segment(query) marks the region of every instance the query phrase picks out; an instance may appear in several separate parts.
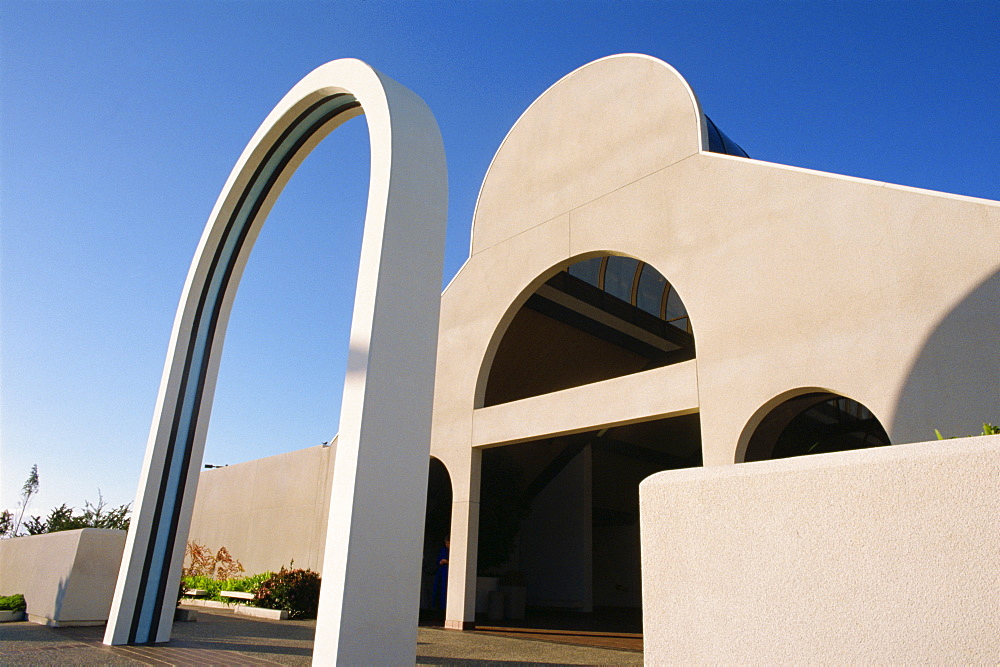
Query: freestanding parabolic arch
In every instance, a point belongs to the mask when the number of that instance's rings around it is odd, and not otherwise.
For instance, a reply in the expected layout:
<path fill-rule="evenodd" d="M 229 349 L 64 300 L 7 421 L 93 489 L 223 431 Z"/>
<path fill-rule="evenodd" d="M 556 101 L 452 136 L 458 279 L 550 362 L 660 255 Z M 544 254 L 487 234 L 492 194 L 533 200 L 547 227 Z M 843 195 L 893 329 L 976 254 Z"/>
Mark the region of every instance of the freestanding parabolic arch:
<path fill-rule="evenodd" d="M 441 135 L 431 112 L 416 94 L 356 59 L 329 62 L 304 77 L 275 107 L 252 138 L 231 173 L 210 216 L 188 274 L 173 327 L 130 528 L 105 638 L 107 644 L 144 644 L 169 640 L 180 574 L 228 318 L 240 278 L 264 219 L 295 169 L 324 137 L 350 118 L 366 114 L 371 148 L 371 177 L 344 389 L 314 657 L 318 662 L 371 663 L 376 650 L 378 662 L 400 664 L 414 661 L 419 588 L 419 569 L 429 453 L 429 439 L 447 203 L 446 169 Z"/>

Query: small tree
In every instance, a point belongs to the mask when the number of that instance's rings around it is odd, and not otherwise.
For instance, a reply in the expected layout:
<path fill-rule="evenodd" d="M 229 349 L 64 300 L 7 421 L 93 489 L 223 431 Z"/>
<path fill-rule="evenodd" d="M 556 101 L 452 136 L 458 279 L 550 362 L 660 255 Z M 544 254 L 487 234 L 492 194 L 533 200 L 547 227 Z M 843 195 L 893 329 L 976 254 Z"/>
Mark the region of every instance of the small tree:
<path fill-rule="evenodd" d="M 60 507 L 54 508 L 43 521 L 39 516 L 34 516 L 24 524 L 28 534 L 33 535 L 70 530 L 87 527 L 82 518 L 73 515 L 73 508 L 68 506 L 64 503 Z"/>
<path fill-rule="evenodd" d="M 95 505 L 86 500 L 84 511 L 79 514 L 74 514 L 74 508 L 64 504 L 51 510 L 44 520 L 38 516 L 32 516 L 24 525 L 28 535 L 33 535 L 85 528 L 96 528 L 118 530 L 127 530 L 130 523 L 130 503 L 107 510 L 105 502 L 99 491 L 99 502 Z"/>
<path fill-rule="evenodd" d="M 246 571 L 240 561 L 233 558 L 224 545 L 216 554 L 215 559 L 215 577 L 220 580 L 224 580 L 233 578 Z"/>
<path fill-rule="evenodd" d="M 108 509 L 106 502 L 98 488 L 99 497 L 97 505 L 92 505 L 89 501 L 85 501 L 84 509 L 80 519 L 86 527 L 122 530 L 128 530 L 130 523 L 129 515 L 131 503 Z"/>
<path fill-rule="evenodd" d="M 186 548 L 186 555 L 191 564 L 182 568 L 182 577 L 190 577 L 201 576 L 219 580 L 229 579 L 246 571 L 239 560 L 233 558 L 226 547 L 222 547 L 213 555 L 210 549 L 195 542 L 189 541 Z"/>
<path fill-rule="evenodd" d="M 11 532 L 11 536 L 18 536 L 19 532 L 25 512 L 32 496 L 38 492 L 39 486 L 39 481 L 37 464 L 34 463 L 27 479 L 22 487 L 21 501 L 19 502 L 20 510 L 16 521 Z"/>
<path fill-rule="evenodd" d="M 131 503 L 112 508 L 108 507 L 99 488 L 98 491 L 99 498 L 96 504 L 85 501 L 84 510 L 79 514 L 74 514 L 74 508 L 64 504 L 51 510 L 45 519 L 39 516 L 31 516 L 25 521 L 24 515 L 31 498 L 38 492 L 39 486 L 37 463 L 32 468 L 28 478 L 22 488 L 21 500 L 19 504 L 20 510 L 15 521 L 14 514 L 7 510 L 0 513 L 0 537 L 17 537 L 24 534 L 33 535 L 90 527 L 106 529 L 127 530 L 130 523 L 129 515 Z M 25 532 L 21 532 L 22 526 Z"/>
<path fill-rule="evenodd" d="M 189 565 L 182 567 L 182 577 L 203 576 L 214 578 L 214 560 L 213 555 L 210 549 L 193 541 L 188 541 L 186 548 L 186 556 L 190 561 Z"/>

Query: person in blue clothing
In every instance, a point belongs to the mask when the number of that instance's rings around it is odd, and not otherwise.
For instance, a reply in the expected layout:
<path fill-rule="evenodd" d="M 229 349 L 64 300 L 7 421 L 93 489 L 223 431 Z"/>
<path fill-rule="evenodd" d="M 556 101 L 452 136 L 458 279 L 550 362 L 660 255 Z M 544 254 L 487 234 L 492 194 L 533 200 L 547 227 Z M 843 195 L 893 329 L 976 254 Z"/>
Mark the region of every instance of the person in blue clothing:
<path fill-rule="evenodd" d="M 450 541 L 447 537 L 444 541 L 444 545 L 440 550 L 437 557 L 437 567 L 434 580 L 432 602 L 435 609 L 444 609 L 446 605 L 446 592 L 447 588 L 448 570 Z"/>

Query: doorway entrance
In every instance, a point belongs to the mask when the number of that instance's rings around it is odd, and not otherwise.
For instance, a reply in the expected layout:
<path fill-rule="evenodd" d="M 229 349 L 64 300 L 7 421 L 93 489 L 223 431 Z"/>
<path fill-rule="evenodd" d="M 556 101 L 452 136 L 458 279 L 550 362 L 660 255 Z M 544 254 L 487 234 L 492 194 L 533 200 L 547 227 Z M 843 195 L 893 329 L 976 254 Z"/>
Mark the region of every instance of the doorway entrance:
<path fill-rule="evenodd" d="M 702 465 L 699 415 L 692 414 L 491 448 L 483 451 L 479 519 L 477 627 L 522 627 L 597 633 L 642 633 L 638 484 L 644 479 L 659 471 Z"/>
<path fill-rule="evenodd" d="M 443 626 L 444 621 L 448 571 L 447 561 L 451 523 L 452 499 L 452 486 L 449 474 L 443 462 L 431 456 L 429 467 L 421 571 L 420 620 L 421 625 Z"/>

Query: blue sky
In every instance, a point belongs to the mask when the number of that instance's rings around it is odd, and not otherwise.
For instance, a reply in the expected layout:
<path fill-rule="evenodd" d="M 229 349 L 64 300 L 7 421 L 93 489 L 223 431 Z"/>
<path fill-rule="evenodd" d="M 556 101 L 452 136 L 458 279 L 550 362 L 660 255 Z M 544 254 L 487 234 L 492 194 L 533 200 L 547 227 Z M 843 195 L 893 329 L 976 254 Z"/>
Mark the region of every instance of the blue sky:
<path fill-rule="evenodd" d="M 419 2 L 17 2 L 1 0 L 0 19 L 0 507 L 13 508 L 31 464 L 38 463 L 42 490 L 30 509 L 38 515 L 63 502 L 78 506 L 101 493 L 116 505 L 134 496 L 172 321 L 186 272 L 205 221 L 232 165 L 268 111 L 295 82 L 321 63 L 341 57 L 359 57 L 419 93 L 432 108 L 442 129 L 449 164 L 450 215 L 444 280 L 450 279 L 467 256 L 471 217 L 482 178 L 499 143 L 524 109 L 555 80 L 593 59 L 619 52 L 643 52 L 670 62 L 689 81 L 711 118 L 756 159 L 1000 200 L 1000 2 L 554 2 Z M 367 135 L 360 118 L 335 133 L 306 160 L 281 197 L 254 249 L 230 321 L 205 458 L 206 463 L 227 464 L 320 444 L 336 432 L 351 305 L 367 185 Z"/>

